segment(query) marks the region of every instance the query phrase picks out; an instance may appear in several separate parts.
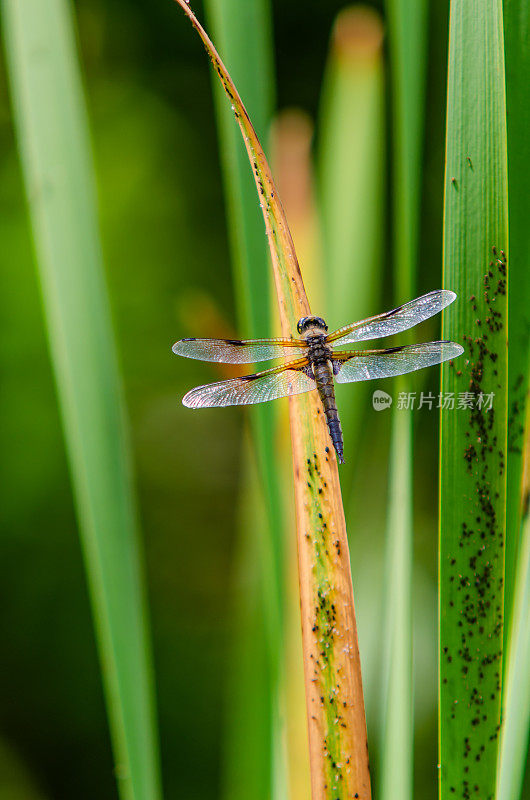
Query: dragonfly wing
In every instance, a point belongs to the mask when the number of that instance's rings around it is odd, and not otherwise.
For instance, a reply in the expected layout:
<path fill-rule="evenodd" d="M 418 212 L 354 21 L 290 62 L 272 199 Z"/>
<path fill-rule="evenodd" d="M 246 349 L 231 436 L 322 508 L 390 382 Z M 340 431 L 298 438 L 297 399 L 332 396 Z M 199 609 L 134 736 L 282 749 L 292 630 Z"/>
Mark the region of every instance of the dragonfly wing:
<path fill-rule="evenodd" d="M 182 401 L 184 405 L 190 408 L 199 408 L 254 404 L 309 391 L 317 387 L 306 358 L 282 366 L 251 375 L 227 380 L 195 388 L 186 394 Z"/>
<path fill-rule="evenodd" d="M 175 354 L 194 359 L 213 362 L 239 364 L 249 363 L 285 357 L 291 358 L 303 355 L 307 352 L 307 347 L 304 342 L 285 339 L 268 339 L 244 340 L 186 338 L 178 341 L 173 345 L 172 349 Z"/>
<path fill-rule="evenodd" d="M 334 377 L 338 384 L 366 380 L 388 378 L 432 366 L 457 357 L 462 354 L 464 350 L 462 346 L 450 341 L 437 341 L 391 348 L 384 350 L 370 350 L 353 353 L 344 352 L 334 353 L 333 358 Z"/>
<path fill-rule="evenodd" d="M 424 321 L 438 313 L 456 299 L 456 294 L 449 290 L 435 290 L 383 314 L 353 323 L 334 332 L 327 337 L 327 341 L 338 347 L 355 342 L 386 337 L 402 332 Z"/>

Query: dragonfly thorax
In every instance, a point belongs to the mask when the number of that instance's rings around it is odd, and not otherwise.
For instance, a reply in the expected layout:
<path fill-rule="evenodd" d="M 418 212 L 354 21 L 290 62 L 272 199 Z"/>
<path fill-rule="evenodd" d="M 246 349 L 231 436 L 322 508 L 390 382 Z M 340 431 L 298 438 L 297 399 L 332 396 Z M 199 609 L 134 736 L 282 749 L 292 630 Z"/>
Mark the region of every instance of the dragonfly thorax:
<path fill-rule="evenodd" d="M 300 319 L 297 324 L 297 330 L 300 335 L 305 334 L 305 336 L 315 336 L 324 335 L 328 332 L 328 327 L 324 320 L 320 317 L 314 316 L 308 316 Z"/>

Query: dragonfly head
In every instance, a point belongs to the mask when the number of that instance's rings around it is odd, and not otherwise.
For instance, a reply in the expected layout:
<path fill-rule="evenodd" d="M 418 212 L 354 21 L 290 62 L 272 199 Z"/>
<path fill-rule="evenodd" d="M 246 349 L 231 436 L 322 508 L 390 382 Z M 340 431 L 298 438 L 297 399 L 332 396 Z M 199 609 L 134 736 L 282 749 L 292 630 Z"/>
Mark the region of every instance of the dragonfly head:
<path fill-rule="evenodd" d="M 308 316 L 300 319 L 297 324 L 297 330 L 300 335 L 306 332 L 311 328 L 317 329 L 315 333 L 327 332 L 328 328 L 325 322 L 321 317 L 313 316 Z"/>

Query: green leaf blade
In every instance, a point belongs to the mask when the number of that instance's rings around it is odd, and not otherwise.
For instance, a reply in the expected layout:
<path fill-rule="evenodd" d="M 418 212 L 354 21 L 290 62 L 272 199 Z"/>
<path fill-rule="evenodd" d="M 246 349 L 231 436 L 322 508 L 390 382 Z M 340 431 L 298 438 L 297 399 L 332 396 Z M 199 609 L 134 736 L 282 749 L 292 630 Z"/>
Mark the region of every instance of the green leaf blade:
<path fill-rule="evenodd" d="M 381 771 L 381 799 L 408 800 L 412 797 L 414 724 L 413 713 L 412 646 L 412 559 L 413 510 L 412 499 L 412 426 L 409 412 L 401 410 L 393 412 L 390 457 L 389 488 L 386 551 L 385 611 L 385 641 L 381 713 L 382 744 Z M 401 387 L 408 385 L 402 381 Z"/>
<path fill-rule="evenodd" d="M 505 684 L 503 688 L 503 700 L 504 704 L 503 725 L 499 754 L 497 800 L 520 800 L 527 758 L 530 727 L 529 710 L 530 704 L 530 516 L 527 514 L 523 524 L 523 531 L 514 586 L 514 610 L 509 638 L 509 649 L 507 653 L 508 666 L 505 672 Z"/>
<path fill-rule="evenodd" d="M 393 168 L 394 258 L 396 263 L 395 278 L 396 298 L 400 304 L 411 297 L 414 290 L 420 217 L 419 208 L 421 192 L 421 160 L 423 149 L 427 31 L 427 3 L 423 0 L 386 0 L 389 34 L 389 43 L 393 82 L 392 92 L 394 144 L 393 151 Z"/>
<path fill-rule="evenodd" d="M 160 787 L 149 640 L 130 459 L 122 395 L 102 265 L 87 121 L 76 53 L 73 23 L 68 3 L 58 0 L 43 5 L 35 0 L 3 0 L 4 33 L 20 151 L 32 223 L 50 348 L 57 386 L 99 648 L 120 792 L 123 798 L 160 798 Z"/>
<path fill-rule="evenodd" d="M 442 369 L 442 392 L 454 392 L 457 402 L 454 409 L 441 409 L 440 619 L 440 798 L 493 798 L 495 791 L 501 691 L 504 564 L 506 499 L 507 385 L 507 279 L 504 253 L 508 248 L 507 174 L 502 11 L 501 3 L 453 1 L 451 5 L 446 156 L 444 243 L 444 286 L 457 292 L 458 300 L 444 318 L 443 336 L 464 344 L 465 354 Z M 459 394 L 469 392 L 473 394 L 473 409 L 457 409 Z M 477 398 L 493 394 L 493 407 L 489 413 Z"/>
<path fill-rule="evenodd" d="M 522 507 L 521 486 L 523 435 L 526 397 L 528 389 L 528 367 L 530 351 L 530 228 L 528 224 L 530 205 L 528 188 L 530 179 L 530 106 L 527 95 L 530 78 L 530 3 L 526 0 L 504 0 L 508 151 L 510 226 L 509 243 L 511 261 L 509 303 L 510 333 L 510 351 L 508 381 L 509 416 L 507 476 L 507 528 L 505 578 L 505 606 L 506 612 L 505 647 L 507 651 L 518 549 L 520 540 Z"/>
<path fill-rule="evenodd" d="M 413 626 L 412 587 L 413 559 L 413 419 L 410 411 L 392 409 L 392 433 L 390 454 L 389 493 L 386 542 L 385 651 L 380 728 L 382 732 L 381 795 L 382 800 L 409 800 L 412 794 L 414 745 Z M 415 293 L 417 266 L 418 233 L 420 226 L 420 209 L 424 116 L 424 90 L 426 70 L 427 4 L 423 1 L 386 0 L 392 85 L 392 128 L 394 144 L 392 157 L 393 263 L 394 290 L 396 305 L 412 298 Z M 396 380 L 395 392 L 410 391 L 410 382 L 407 375 Z"/>

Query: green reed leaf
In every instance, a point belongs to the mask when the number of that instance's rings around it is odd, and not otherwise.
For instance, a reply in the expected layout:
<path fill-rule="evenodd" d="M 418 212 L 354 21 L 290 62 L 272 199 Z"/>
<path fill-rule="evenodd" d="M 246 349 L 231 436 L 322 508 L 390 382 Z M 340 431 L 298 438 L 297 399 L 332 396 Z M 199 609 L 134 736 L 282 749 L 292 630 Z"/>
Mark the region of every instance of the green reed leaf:
<path fill-rule="evenodd" d="M 385 651 L 382 715 L 381 797 L 385 800 L 407 800 L 412 796 L 414 731 L 412 660 L 412 587 L 413 523 L 412 458 L 413 426 L 412 412 L 393 408 L 390 461 L 391 465 L 386 542 Z M 424 88 L 426 69 L 427 3 L 423 0 L 386 0 L 391 71 L 393 148 L 392 153 L 393 268 L 395 300 L 398 304 L 414 297 L 416 281 L 424 117 Z M 395 392 L 410 391 L 410 380 L 403 376 L 395 384 Z"/>
<path fill-rule="evenodd" d="M 412 797 L 413 739 L 412 631 L 412 541 L 413 519 L 411 473 L 412 468 L 411 420 L 408 411 L 400 410 L 393 414 L 390 459 L 386 554 L 384 658 L 383 669 L 383 701 L 381 705 L 382 751 L 381 762 L 381 798 L 399 798 L 407 800 Z"/>
<path fill-rule="evenodd" d="M 515 579 L 513 612 L 508 639 L 509 648 L 506 654 L 508 667 L 505 672 L 505 684 L 503 688 L 503 724 L 499 754 L 497 800 L 518 800 L 522 797 L 521 793 L 528 752 L 529 733 L 530 683 L 529 679 L 530 671 L 530 515 L 527 513 L 523 522 L 523 528 Z"/>
<path fill-rule="evenodd" d="M 455 291 L 459 298 L 444 319 L 443 336 L 461 343 L 466 351 L 456 362 L 442 368 L 442 392 L 455 392 L 455 408 L 441 411 L 440 636 L 440 776 L 441 798 L 492 798 L 495 792 L 501 692 L 504 558 L 506 503 L 507 383 L 507 281 L 508 211 L 502 3 L 498 0 L 451 0 L 446 155 L 444 242 L 444 286 Z M 472 408 L 458 408 L 459 393 L 472 392 Z M 489 395 L 493 405 L 481 403 Z"/>
<path fill-rule="evenodd" d="M 530 215 L 530 195 L 528 190 L 530 178 L 530 105 L 528 101 L 528 86 L 530 82 L 530 2 L 526 0 L 504 0 L 506 83 L 508 150 L 509 211 L 510 215 L 509 246 L 511 263 L 509 301 L 510 337 L 510 350 L 508 380 L 508 397 L 509 419 L 507 473 L 507 531 L 505 561 L 505 648 L 508 649 L 509 623 L 512 611 L 515 575 L 521 528 L 522 504 L 521 483 L 523 436 L 526 397 L 528 390 L 528 367 L 530 352 L 530 227 L 528 223 Z"/>
<path fill-rule="evenodd" d="M 102 668 L 120 795 L 128 800 L 158 800 L 160 793 L 149 640 L 128 438 L 124 416 L 123 401 L 103 272 L 87 121 L 78 63 L 70 4 L 64 0 L 2 0 L 3 25 L 18 140 L 32 224 L 52 361 L 54 368 Z"/>

